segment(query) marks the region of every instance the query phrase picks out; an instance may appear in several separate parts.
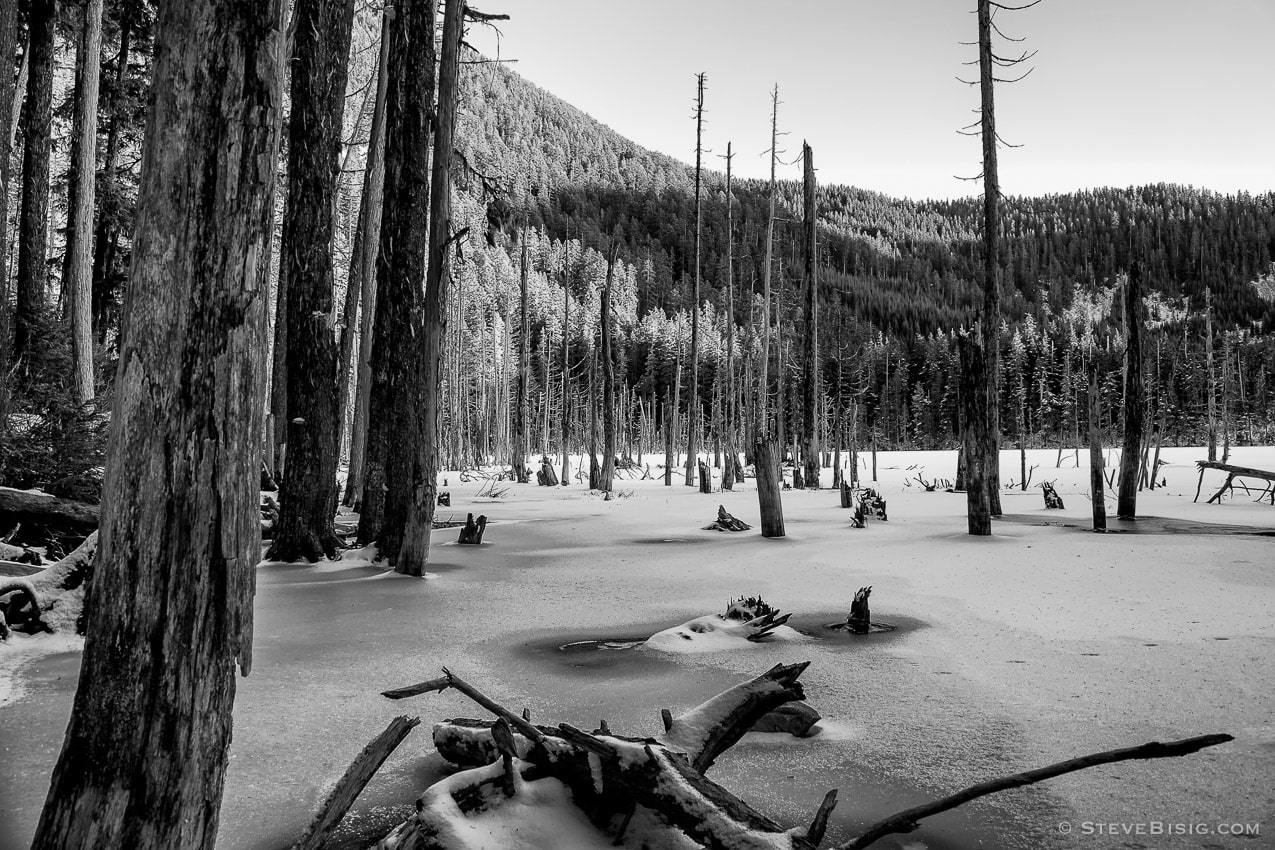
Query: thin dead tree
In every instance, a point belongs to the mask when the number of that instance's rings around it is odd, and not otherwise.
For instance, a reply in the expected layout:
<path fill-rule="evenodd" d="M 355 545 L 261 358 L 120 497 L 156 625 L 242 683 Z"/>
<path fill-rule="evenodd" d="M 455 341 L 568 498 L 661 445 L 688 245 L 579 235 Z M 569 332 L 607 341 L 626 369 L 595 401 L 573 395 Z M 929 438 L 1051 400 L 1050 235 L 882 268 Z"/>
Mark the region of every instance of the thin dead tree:
<path fill-rule="evenodd" d="M 733 156 L 732 143 L 727 142 L 726 168 L 727 238 L 725 299 L 726 305 L 725 338 L 724 342 L 726 366 L 726 391 L 723 415 L 724 420 L 723 439 L 726 457 L 722 475 L 722 489 L 728 491 L 733 490 L 738 462 L 737 445 L 737 402 L 735 394 L 735 371 L 733 357 L 735 342 L 734 298 L 733 280 L 734 222 L 733 208 L 732 165 Z"/>
<path fill-rule="evenodd" d="M 245 676 L 251 669 L 253 574 L 259 557 L 258 479 L 270 218 L 282 101 L 281 1 L 243 3 L 226 0 L 164 0 L 158 4 L 153 95 L 145 132 L 130 274 L 130 293 L 119 362 L 101 512 L 101 528 L 82 669 L 66 737 L 32 844 L 40 850 L 72 847 L 213 848 L 230 743 L 236 662 Z"/>
<path fill-rule="evenodd" d="M 690 313 L 691 325 L 690 380 L 687 414 L 688 427 L 685 486 L 695 486 L 697 470 L 701 427 L 699 420 L 700 395 L 699 390 L 699 328 L 701 277 L 702 231 L 702 135 L 705 73 L 700 72 L 697 76 L 697 88 L 695 112 L 696 128 L 696 151 L 694 189 L 695 213 L 694 262 L 692 300 Z"/>
<path fill-rule="evenodd" d="M 609 493 L 612 489 L 615 472 L 616 434 L 615 412 L 616 404 L 613 341 L 613 320 L 611 306 L 611 297 L 619 243 L 613 242 L 608 252 L 606 276 L 600 303 L 602 391 L 603 455 L 600 476 L 599 489 Z"/>
<path fill-rule="evenodd" d="M 761 521 L 760 528 L 762 536 L 770 538 L 785 536 L 781 497 L 781 483 L 780 462 L 770 414 L 768 378 L 772 321 L 771 277 L 773 262 L 773 243 L 776 203 L 776 168 L 779 152 L 777 147 L 779 132 L 777 128 L 778 89 L 777 84 L 772 90 L 772 134 L 770 151 L 770 176 L 768 188 L 768 210 L 763 277 L 763 294 L 762 345 L 755 417 L 753 428 L 755 473 Z"/>
<path fill-rule="evenodd" d="M 526 483 L 530 480 L 527 462 L 529 447 L 530 409 L 530 329 L 528 296 L 529 266 L 528 228 L 525 215 L 520 240 L 519 313 L 519 357 L 512 457 L 512 468 L 517 481 Z"/>
<path fill-rule="evenodd" d="M 9 259 L 9 194 L 13 132 L 16 122 L 10 104 L 15 103 L 16 79 L 12 73 L 1 73 L 0 78 L 0 304 L 8 304 Z M 18 42 L 18 4 L 14 2 L 0 3 L 0 56 L 14 57 Z M 0 374 L 7 374 L 7 309 L 0 312 Z"/>
<path fill-rule="evenodd" d="M 820 488 L 821 450 L 819 435 L 819 402 L 821 394 L 821 385 L 818 358 L 818 302 L 817 201 L 812 148 L 803 142 L 804 210 L 804 252 L 806 285 L 804 381 L 803 392 L 803 452 L 805 464 L 804 485 L 811 490 Z"/>
<path fill-rule="evenodd" d="M 294 6 L 297 28 L 291 65 L 291 103 L 288 160 L 288 192 L 283 235 L 288 293 L 286 352 L 287 408 L 287 457 L 280 488 L 280 513 L 267 559 L 282 561 L 317 561 L 335 556 L 340 545 L 333 526 L 337 500 L 337 472 L 340 431 L 338 378 L 346 374 L 338 365 L 338 352 L 331 325 L 334 299 L 333 255 L 330 249 L 335 223 L 334 211 L 345 94 L 354 5 L 353 0 L 297 0 Z"/>
<path fill-rule="evenodd" d="M 971 471 L 970 477 L 985 493 L 978 493 L 974 484 L 967 484 L 968 533 L 975 535 L 991 535 L 991 516 L 1001 516 L 999 454 L 1000 437 L 999 406 L 999 331 L 1001 319 L 1001 290 L 999 270 L 1000 192 L 997 155 L 999 145 L 1004 143 L 997 133 L 994 106 L 995 83 L 1014 83 L 1026 77 L 1031 69 L 1014 79 L 996 77 L 997 69 L 1012 69 L 1029 61 L 1036 53 L 1025 51 L 1017 57 L 1003 57 L 994 52 L 992 41 L 993 31 L 1010 41 L 1022 41 L 1004 36 L 993 20 L 993 10 L 1018 11 L 1036 5 L 1040 0 L 1018 6 L 1007 5 L 988 0 L 977 0 L 978 38 L 977 43 L 979 58 L 966 64 L 978 64 L 979 80 L 962 82 L 980 89 L 981 103 L 978 120 L 959 131 L 981 137 L 983 157 L 983 201 L 982 268 L 983 300 L 979 316 L 977 339 L 968 340 L 982 347 L 981 354 L 970 357 L 970 365 L 980 369 L 972 378 L 971 387 L 980 396 L 966 405 L 969 416 L 966 423 L 967 468 Z M 975 466 L 982 467 L 980 476 L 972 470 Z"/>

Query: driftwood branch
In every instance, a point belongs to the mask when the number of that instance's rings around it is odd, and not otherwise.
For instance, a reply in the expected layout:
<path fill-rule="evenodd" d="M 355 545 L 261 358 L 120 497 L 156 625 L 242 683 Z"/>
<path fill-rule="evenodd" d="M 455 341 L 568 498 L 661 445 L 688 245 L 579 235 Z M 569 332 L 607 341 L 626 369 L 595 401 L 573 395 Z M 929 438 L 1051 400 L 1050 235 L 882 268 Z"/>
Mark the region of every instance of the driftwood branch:
<path fill-rule="evenodd" d="M 1177 757 L 1192 754 L 1202 749 L 1231 741 L 1233 736 L 1226 734 L 1212 734 L 1167 743 L 1151 742 L 1137 747 L 1111 750 L 1088 755 L 981 783 L 939 800 L 900 812 L 873 825 L 851 840 L 837 846 L 834 850 L 859 850 L 868 847 L 886 835 L 912 832 L 918 828 L 920 820 L 955 808 L 983 796 L 1036 783 L 1068 773 L 1116 762 Z"/>
<path fill-rule="evenodd" d="M 352 763 L 323 804 L 309 827 L 305 836 L 294 846 L 292 850 L 320 850 L 368 783 L 387 758 L 419 723 L 420 718 L 397 717 L 374 739 L 365 747 Z"/>

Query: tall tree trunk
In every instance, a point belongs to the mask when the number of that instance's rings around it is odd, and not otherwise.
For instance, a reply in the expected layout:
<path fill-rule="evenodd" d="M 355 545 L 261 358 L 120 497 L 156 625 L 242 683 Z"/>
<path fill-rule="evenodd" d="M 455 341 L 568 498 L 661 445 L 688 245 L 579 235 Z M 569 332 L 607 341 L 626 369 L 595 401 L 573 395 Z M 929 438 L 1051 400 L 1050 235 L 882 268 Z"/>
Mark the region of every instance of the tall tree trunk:
<path fill-rule="evenodd" d="M 110 112 L 94 243 L 92 278 L 92 323 L 98 342 L 105 342 L 107 330 L 107 303 L 113 296 L 110 279 L 118 239 L 120 210 L 118 180 L 121 126 L 124 122 L 126 99 L 123 95 L 130 60 L 135 6 L 133 2 L 125 2 L 120 6 L 119 15 L 120 41 L 110 102 Z"/>
<path fill-rule="evenodd" d="M 805 462 L 804 484 L 808 489 L 820 488 L 821 452 L 819 429 L 820 372 L 818 361 L 818 278 L 816 189 L 812 150 L 808 144 L 803 144 L 804 200 L 804 233 L 806 296 L 805 323 L 806 327 L 803 399 L 803 451 Z"/>
<path fill-rule="evenodd" d="M 1104 465 L 1099 417 L 1101 402 L 1099 394 L 1099 385 L 1097 364 L 1095 360 L 1089 364 L 1088 415 L 1088 424 L 1090 448 L 1090 483 L 1093 524 L 1093 531 L 1106 531 L 1105 485 L 1103 470 Z"/>
<path fill-rule="evenodd" d="M 529 481 L 527 462 L 529 448 L 530 404 L 530 331 L 528 293 L 529 272 L 528 228 L 525 217 L 521 234 L 519 301 L 519 349 L 518 372 L 512 459 L 512 467 L 518 481 L 525 483 Z"/>
<path fill-rule="evenodd" d="M 429 214 L 428 268 L 425 292 L 423 332 L 419 370 L 422 382 L 420 443 L 416 464 L 411 468 L 410 489 L 402 548 L 396 570 L 411 575 L 422 575 L 427 558 L 435 509 L 440 456 L 439 438 L 443 367 L 443 351 L 453 232 L 450 201 L 460 55 L 465 4 L 460 0 L 447 0 L 443 26 L 436 113 L 436 126 Z"/>
<path fill-rule="evenodd" d="M 93 213 L 95 205 L 97 119 L 102 25 L 102 0 L 87 0 L 84 6 L 80 44 L 77 53 L 77 89 L 75 97 L 74 132 L 76 140 L 75 184 L 73 190 L 74 203 L 69 210 L 66 289 L 69 294 L 74 382 L 77 401 L 85 404 L 94 398 L 93 341 L 91 322 Z"/>
<path fill-rule="evenodd" d="M 564 487 L 569 485 L 570 450 L 569 419 L 569 366 L 568 361 L 569 355 L 568 332 L 570 313 L 570 293 L 564 269 L 563 281 L 564 301 L 564 312 L 561 348 L 561 408 L 560 412 L 561 428 L 561 447 L 562 459 L 560 483 Z"/>
<path fill-rule="evenodd" d="M 15 319 L 12 354 L 14 360 L 25 358 L 34 351 L 38 324 L 45 308 L 48 210 L 50 182 L 52 87 L 55 64 L 55 26 L 57 14 L 57 0 L 30 0 L 28 17 L 30 68 L 23 111 L 24 141 L 22 198 L 20 210 Z"/>
<path fill-rule="evenodd" d="M 728 141 L 726 159 L 727 238 L 726 273 L 726 314 L 725 333 L 726 383 L 723 436 L 727 458 L 722 477 L 722 489 L 728 491 L 733 490 L 737 461 L 737 403 L 735 387 L 735 369 L 733 359 L 735 332 L 733 274 L 733 241 L 732 144 Z"/>
<path fill-rule="evenodd" d="M 430 0 L 403 0 L 395 5 L 396 23 L 391 27 L 386 99 L 384 205 L 377 263 L 377 289 L 372 349 L 367 446 L 365 452 L 365 477 L 358 540 L 378 544 L 380 553 L 398 567 L 411 503 L 414 477 L 421 473 L 425 442 L 435 440 L 435 434 L 426 432 L 422 406 L 424 317 L 423 290 L 428 255 L 430 191 L 429 175 L 430 117 L 435 81 L 435 3 Z"/>
<path fill-rule="evenodd" d="M 348 506 L 361 505 L 363 491 L 371 382 L 371 362 L 376 310 L 376 267 L 381 230 L 384 190 L 385 117 L 389 51 L 394 14 L 392 6 L 387 6 L 382 18 L 375 100 L 358 225 L 348 285 L 360 291 L 360 324 L 357 375 L 350 443 L 350 462 L 343 502 Z"/>
<path fill-rule="evenodd" d="M 601 331 L 603 444 L 600 489 L 610 492 L 613 485 L 616 447 L 614 358 L 612 336 L 611 295 L 618 247 L 613 243 L 609 252 L 606 280 L 601 294 L 600 317 Z"/>
<path fill-rule="evenodd" d="M 986 398 L 977 406 L 979 417 L 969 423 L 973 430 L 973 440 L 968 442 L 971 483 L 976 480 L 986 489 L 986 500 L 992 516 L 1000 516 L 999 423 L 999 401 L 998 397 L 999 365 L 1000 286 L 999 273 L 999 188 L 994 107 L 994 62 L 991 43 L 991 0 L 978 0 L 979 50 L 984 191 L 983 228 L 983 302 L 980 317 L 980 342 L 983 348 L 982 356 L 973 359 L 981 365 L 977 388 Z M 975 504 L 972 495 L 969 506 L 971 534 L 990 534 L 990 526 L 974 515 Z M 981 465 L 981 474 L 972 469 Z M 986 527 L 986 531 L 973 531 Z"/>
<path fill-rule="evenodd" d="M 296 0 L 297 33 L 291 65 L 291 96 L 288 192 L 283 238 L 288 289 L 287 334 L 287 456 L 280 493 L 280 515 L 267 559 L 280 561 L 317 560 L 335 556 L 339 544 L 332 527 L 337 503 L 336 475 L 341 424 L 338 413 L 338 353 L 332 330 L 334 279 L 331 246 L 349 50 L 354 0 Z"/>
<path fill-rule="evenodd" d="M 771 278 L 773 262 L 773 241 L 776 200 L 777 122 L 778 91 L 777 84 L 772 91 L 772 142 L 770 150 L 770 170 L 767 227 L 763 276 L 763 295 L 762 346 L 753 436 L 755 476 L 757 486 L 762 536 L 770 538 L 785 536 L 781 496 L 782 475 L 780 469 L 780 460 L 769 406 L 769 363 L 772 322 Z M 777 380 L 782 381 L 782 370 L 778 370 Z"/>
<path fill-rule="evenodd" d="M 4 66 L 5 73 L 0 73 L 0 374 L 8 375 L 9 333 L 8 313 L 9 295 L 9 229 L 8 224 L 10 167 L 13 139 L 13 113 L 9 106 L 15 101 L 15 80 L 11 70 L 11 64 L 17 48 L 18 24 L 18 2 L 6 2 L 0 5 L 0 56 L 10 63 Z M 0 406 L 4 403 L 5 390 L 0 390 Z"/>
<path fill-rule="evenodd" d="M 32 847 L 213 848 L 230 741 L 235 663 L 246 676 L 251 666 L 252 601 L 259 550 L 258 481 L 268 233 L 281 98 L 280 2 L 234 3 L 223 0 L 165 0 L 158 8 L 156 67 L 142 161 L 128 306 L 117 379 L 86 646 L 71 720 Z"/>
<path fill-rule="evenodd" d="M 1207 388 L 1206 406 L 1207 410 L 1207 456 L 1209 461 L 1217 461 L 1217 442 L 1218 436 L 1216 406 L 1217 392 L 1217 382 L 1214 361 L 1214 347 L 1211 299 L 1211 291 L 1206 287 L 1205 294 L 1205 311 L 1206 333 L 1205 347 Z"/>
<path fill-rule="evenodd" d="M 960 387 L 960 400 L 962 411 L 962 432 L 964 436 L 964 484 L 967 497 L 967 528 L 970 535 L 986 536 L 992 534 L 991 519 L 993 514 L 989 490 L 986 483 L 987 464 L 979 462 L 984 446 L 977 423 L 987 421 L 988 414 L 985 408 L 988 398 L 982 379 L 984 375 L 986 350 L 975 336 L 962 334 L 957 340 L 961 364 Z M 873 456 L 873 480 L 876 480 L 874 439 Z M 958 481 L 962 477 L 958 469 Z M 958 466 L 962 459 L 958 455 Z"/>
<path fill-rule="evenodd" d="M 696 123 L 695 208 L 695 224 L 693 290 L 691 309 L 691 332 L 690 385 L 687 409 L 688 430 L 687 455 L 685 470 L 685 486 L 695 486 L 698 467 L 699 442 L 702 431 L 699 414 L 699 327 L 701 276 L 702 230 L 702 124 L 705 74 L 699 73 L 697 78 Z"/>
<path fill-rule="evenodd" d="M 1126 341 L 1124 364 L 1124 430 L 1117 512 L 1119 519 L 1136 519 L 1136 506 L 1145 422 L 1146 393 L 1142 350 L 1143 316 L 1141 270 L 1138 261 L 1133 261 L 1128 274 L 1123 307 Z"/>

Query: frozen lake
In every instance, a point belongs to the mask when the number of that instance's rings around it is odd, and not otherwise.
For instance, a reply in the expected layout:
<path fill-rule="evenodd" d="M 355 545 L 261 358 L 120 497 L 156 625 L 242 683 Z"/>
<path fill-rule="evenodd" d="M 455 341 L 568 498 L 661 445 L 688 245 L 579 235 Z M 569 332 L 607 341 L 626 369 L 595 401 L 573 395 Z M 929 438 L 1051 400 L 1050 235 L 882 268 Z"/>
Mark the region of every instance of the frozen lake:
<path fill-rule="evenodd" d="M 259 571 L 253 673 L 240 680 L 219 847 L 276 850 L 295 841 L 321 797 L 367 741 L 397 714 L 421 715 L 423 723 L 384 767 L 350 817 L 354 825 L 400 820 L 441 767 L 429 741 L 428 724 L 446 717 L 484 715 L 453 691 L 391 703 L 378 692 L 432 677 L 445 665 L 511 708 L 529 707 L 534 721 L 593 727 L 603 717 L 618 734 L 654 734 L 664 706 L 676 713 L 778 662 L 812 661 L 802 680 L 826 727 L 815 739 L 750 734 L 709 775 L 781 823 L 806 824 L 828 788 L 842 789 L 828 838 L 839 839 L 883 815 L 986 779 L 1098 750 L 1225 731 L 1236 741 L 1184 759 L 1111 765 L 993 797 L 927 822 L 922 831 L 879 846 L 960 850 L 977 847 L 1260 847 L 1272 842 L 1275 780 L 1275 508 L 1240 491 L 1221 505 L 1202 504 L 1224 476 L 1209 472 L 1199 504 L 1193 504 L 1201 449 L 1167 449 L 1166 489 L 1139 494 L 1141 523 L 1110 521 L 1111 535 L 1088 534 L 1087 467 L 1055 469 L 1056 451 L 1029 452 L 1035 481 L 1055 480 L 1067 509 L 1046 512 L 1039 488 L 1005 493 L 993 539 L 965 535 L 965 495 L 922 491 L 914 478 L 954 478 L 954 452 L 879 454 L 877 486 L 889 503 L 889 521 L 854 530 L 834 491 L 783 493 L 788 538 L 768 541 L 756 534 L 757 504 L 751 481 L 733 493 L 703 495 L 680 484 L 618 480 L 612 502 L 582 489 L 512 484 L 502 500 L 475 498 L 484 483 L 449 481 L 453 514 L 485 513 L 492 519 L 482 547 L 456 546 L 456 530 L 437 531 L 429 580 L 404 579 L 371 564 L 265 565 Z M 78 660 L 73 643 L 40 637 L 0 649 L 0 847 L 27 846 L 70 711 Z M 672 656 L 634 649 L 568 653 L 556 648 L 572 641 L 640 636 L 724 609 L 729 598 L 757 594 L 787 612 L 807 638 L 749 645 L 745 650 Z M 1169 836 L 1146 839 L 1082 834 L 1083 824 L 1262 823 L 1260 838 Z M 850 640 L 820 635 L 820 624 L 844 619 L 855 589 L 871 584 L 873 618 L 900 624 L 900 631 Z M 755 528 L 741 535 L 702 531 L 720 504 Z M 1238 448 L 1230 462 L 1275 470 L 1275 450 Z M 1018 480 L 1018 454 L 1004 452 L 1002 481 Z"/>

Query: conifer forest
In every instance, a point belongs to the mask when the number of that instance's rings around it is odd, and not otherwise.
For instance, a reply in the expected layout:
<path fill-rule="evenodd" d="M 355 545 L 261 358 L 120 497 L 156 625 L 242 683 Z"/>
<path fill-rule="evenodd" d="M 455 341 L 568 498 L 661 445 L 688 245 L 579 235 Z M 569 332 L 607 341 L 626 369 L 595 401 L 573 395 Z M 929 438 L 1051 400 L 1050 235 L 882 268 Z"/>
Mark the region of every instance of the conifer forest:
<path fill-rule="evenodd" d="M 953 65 L 917 54 L 869 79 L 824 80 L 816 69 L 872 50 L 884 12 L 865 3 L 726 6 L 674 92 L 655 63 L 681 66 L 674 43 L 649 45 L 645 19 L 683 9 L 437 0 L 0 0 L 0 847 L 453 850 L 985 848 L 1257 848 L 1273 840 L 1275 633 L 1275 185 L 1232 155 L 1237 184 L 1207 188 L 1165 166 L 1164 182 L 1108 187 L 1078 174 L 1068 190 L 1018 195 L 1023 127 L 1066 108 L 1032 72 L 1074 60 L 1049 51 L 1111 10 L 1086 0 L 963 0 L 959 17 L 917 10 L 915 42 L 932 33 L 961 51 Z M 967 115 L 968 176 L 940 174 L 930 197 L 880 192 L 886 163 L 844 162 L 864 142 L 809 120 L 816 113 L 888 137 L 892 124 L 853 105 L 856 85 L 937 87 Z M 1193 119 L 1142 108 L 1116 78 L 1073 123 L 1115 147 L 1127 127 L 1104 124 L 1108 99 L 1168 139 Z M 769 38 L 760 20 L 792 16 L 846 29 L 843 58 Z M 530 81 L 558 62 L 576 79 L 631 77 L 606 101 L 573 103 Z M 1270 93 L 1275 80 L 1236 45 L 1233 65 L 1201 58 L 1200 79 Z M 681 147 L 655 151 L 590 115 L 602 105 L 656 131 L 671 113 Z M 1187 31 L 1199 10 L 1135 0 L 1148 30 Z M 1214 13 L 1245 38 L 1275 26 L 1272 10 L 1241 2 Z M 1139 33 L 1130 62 L 1182 64 Z M 583 39 L 601 39 L 622 70 L 590 66 Z M 1228 159 L 1221 130 L 1200 142 L 1197 165 Z M 775 82 L 756 90 L 737 86 L 741 56 Z M 732 138 L 741 89 L 753 127 Z M 698 28 L 699 8 L 665 28 Z M 941 142 L 899 137 L 900 151 Z"/>

